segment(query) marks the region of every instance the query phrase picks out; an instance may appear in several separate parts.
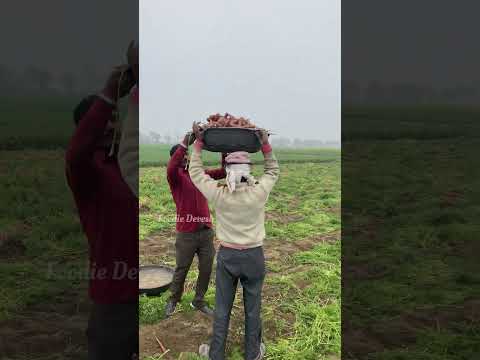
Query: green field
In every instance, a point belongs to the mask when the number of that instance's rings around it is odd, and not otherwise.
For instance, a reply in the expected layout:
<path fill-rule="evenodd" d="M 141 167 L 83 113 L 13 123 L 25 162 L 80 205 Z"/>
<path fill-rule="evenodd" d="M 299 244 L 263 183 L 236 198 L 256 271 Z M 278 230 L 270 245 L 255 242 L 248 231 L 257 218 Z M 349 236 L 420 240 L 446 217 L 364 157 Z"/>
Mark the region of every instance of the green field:
<path fill-rule="evenodd" d="M 57 98 L 3 98 L 0 113 L 0 280 L 2 287 L 0 295 L 0 359 L 86 359 L 86 344 L 85 331 L 87 324 L 89 303 L 88 294 L 88 262 L 87 243 L 79 222 L 76 209 L 64 175 L 64 150 L 73 130 L 73 120 L 72 111 L 79 99 Z"/>
<path fill-rule="evenodd" d="M 87 250 L 86 241 L 81 230 L 74 205 L 64 179 L 64 152 L 60 150 L 31 150 L 29 151 L 0 151 L 0 199 L 0 282 L 2 286 L 0 293 L 0 336 L 6 347 L 1 349 L 0 357 L 16 359 L 52 359 L 52 354 L 69 359 L 84 359 L 86 349 L 84 332 L 87 322 L 88 301 L 87 294 Z M 60 330 L 65 337 L 70 337 L 71 344 L 67 344 L 57 338 Z M 13 354 L 17 357 L 8 356 Z"/>
<path fill-rule="evenodd" d="M 475 109 L 443 108 L 349 108 L 343 113 L 342 178 L 342 300 L 343 336 L 351 347 L 342 354 L 347 359 L 401 360 L 405 359 L 450 360 L 477 359 L 480 352 L 478 243 L 480 186 L 478 160 L 480 112 Z M 24 102 L 7 99 L 0 110 L 0 215 L 0 341 L 20 359 L 85 359 L 85 331 L 88 310 L 87 282 L 67 274 L 82 272 L 86 266 L 86 244 L 64 176 L 63 150 L 72 129 L 71 111 L 76 102 L 64 99 L 45 106 L 43 100 Z M 297 359 L 338 358 L 340 338 L 340 241 L 340 153 L 335 150 L 319 150 L 317 155 L 279 151 L 282 175 L 268 203 L 266 252 L 269 271 L 265 288 L 264 311 L 266 337 L 270 359 Z M 166 184 L 164 164 L 168 158 L 168 147 L 141 147 L 141 262 L 174 264 L 173 224 L 162 220 L 175 210 Z M 173 350 L 161 359 L 171 358 L 205 339 L 212 326 L 187 307 L 196 273 L 193 265 L 183 303 L 173 320 L 162 319 L 165 297 L 141 299 L 142 345 L 150 359 L 159 358 L 154 333 Z M 229 349 L 231 359 L 241 359 L 242 304 L 235 306 Z M 48 263 L 62 276 L 51 277 Z M 210 165 L 218 162 L 219 154 L 211 154 Z M 213 302 L 213 285 L 207 299 Z M 59 340 L 69 337 L 69 344 Z"/>
<path fill-rule="evenodd" d="M 74 128 L 73 115 L 73 111 L 82 98 L 80 97 L 54 97 L 44 98 L 40 97 L 28 98 L 9 98 L 1 97 L 0 120 L 0 150 L 25 150 L 23 149 L 49 150 L 61 148 L 65 148 L 69 141 Z M 126 107 L 125 99 L 121 101 L 120 106 L 122 113 L 125 113 Z"/>
<path fill-rule="evenodd" d="M 343 284 L 342 297 L 343 338 L 348 347 L 346 359 L 404 360 L 411 359 L 444 360 L 476 359 L 480 353 L 480 280 L 478 264 L 479 247 L 478 242 L 480 207 L 480 171 L 478 166 L 479 132 L 479 112 L 471 109 L 441 108 L 383 109 L 360 109 L 344 111 L 343 126 L 352 132 L 342 144 L 342 277 Z"/>
<path fill-rule="evenodd" d="M 265 251 L 268 270 L 263 295 L 264 336 L 267 344 L 267 359 L 297 360 L 336 359 L 340 358 L 340 172 L 339 151 L 316 150 L 309 152 L 283 152 L 283 157 L 301 161 L 310 156 L 316 162 L 294 163 L 281 163 L 281 177 L 270 196 L 267 206 Z M 194 294 L 193 288 L 197 274 L 196 266 L 194 264 L 186 282 L 186 292 L 178 311 L 171 319 L 164 319 L 164 308 L 168 293 L 158 298 L 140 297 L 141 341 L 141 353 L 144 359 L 160 359 L 159 349 L 154 336 L 158 336 L 170 351 L 163 359 L 198 359 L 194 354 L 201 342 L 206 342 L 212 325 L 210 320 L 191 310 L 188 305 Z M 141 168 L 140 203 L 141 263 L 165 263 L 175 267 L 174 252 L 174 224 L 169 221 L 161 221 L 176 213 L 165 176 L 165 166 Z M 241 290 L 238 291 L 232 317 L 228 348 L 228 358 L 232 360 L 242 359 L 243 337 L 243 310 Z M 206 299 L 214 306 L 214 275 Z M 260 175 L 262 166 L 255 166 L 255 175 Z"/>
<path fill-rule="evenodd" d="M 480 114 L 479 109 L 472 107 L 438 106 L 423 106 L 421 107 L 351 107 L 342 109 L 342 141 L 381 140 L 415 139 L 419 141 L 427 140 L 468 137 L 480 137 Z"/>
<path fill-rule="evenodd" d="M 334 161 L 337 160 L 340 154 L 340 150 L 327 148 L 323 149 L 293 149 L 287 148 L 289 149 L 276 149 L 276 155 L 279 161 L 283 163 L 289 163 L 293 162 L 298 163 L 309 162 L 313 162 L 317 163 Z M 170 157 L 169 152 L 171 145 L 157 144 L 140 144 L 140 167 L 148 167 L 166 165 Z M 204 161 L 206 165 L 212 165 L 219 164 L 221 158 L 219 153 L 214 153 L 206 151 L 204 153 Z M 256 164 L 261 164 L 263 160 L 261 153 L 256 153 L 251 155 L 252 161 Z"/>
<path fill-rule="evenodd" d="M 80 99 L 62 98 L 34 98 L 30 99 L 2 98 L 2 103 L 0 123 L 0 150 L 31 149 L 54 149 L 66 146 L 73 130 L 73 110 Z"/>

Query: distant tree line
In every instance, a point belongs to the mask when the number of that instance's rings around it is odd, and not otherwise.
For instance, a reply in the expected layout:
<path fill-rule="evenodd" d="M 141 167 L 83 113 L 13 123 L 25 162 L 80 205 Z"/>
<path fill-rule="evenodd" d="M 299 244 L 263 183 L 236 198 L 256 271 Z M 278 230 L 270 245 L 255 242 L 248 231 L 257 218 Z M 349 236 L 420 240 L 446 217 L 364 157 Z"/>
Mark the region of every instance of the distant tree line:
<path fill-rule="evenodd" d="M 286 148 L 284 147 L 293 148 L 308 148 L 331 147 L 340 147 L 340 141 L 333 141 L 302 139 L 297 138 L 291 139 L 286 137 L 276 136 L 272 136 L 271 141 L 272 145 L 279 147 Z M 140 132 L 140 144 L 159 144 L 172 145 L 179 142 L 180 136 L 176 135 L 173 136 L 169 134 L 160 134 L 153 131 L 147 132 L 149 133 Z"/>
<path fill-rule="evenodd" d="M 53 72 L 41 67 L 35 65 L 31 65 L 19 70 L 5 65 L 0 64 L 0 95 L 24 95 L 28 94 L 37 95 L 76 95 L 90 92 L 101 85 L 104 78 L 98 75 L 93 66 L 86 65 L 82 68 L 74 71 Z"/>
<path fill-rule="evenodd" d="M 365 84 L 353 81 L 345 80 L 342 83 L 342 103 L 349 105 L 403 105 L 466 104 L 477 105 L 480 100 L 480 83 L 463 84 L 451 87 L 439 88 L 429 87 L 407 82 L 401 83 L 384 83 L 380 81 L 371 81 Z"/>

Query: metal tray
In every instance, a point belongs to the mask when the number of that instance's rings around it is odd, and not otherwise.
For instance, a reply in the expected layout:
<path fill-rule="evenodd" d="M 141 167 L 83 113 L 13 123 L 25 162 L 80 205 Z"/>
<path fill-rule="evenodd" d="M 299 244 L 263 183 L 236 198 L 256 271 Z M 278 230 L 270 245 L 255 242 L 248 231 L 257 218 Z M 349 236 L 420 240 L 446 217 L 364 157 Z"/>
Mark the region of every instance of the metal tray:
<path fill-rule="evenodd" d="M 163 265 L 146 265 L 139 267 L 139 294 L 145 294 L 148 296 L 154 296 L 159 295 L 169 289 L 173 279 L 174 269 L 170 267 Z M 158 277 L 158 284 L 153 286 L 144 286 L 142 289 L 142 273 L 144 280 L 146 275 L 153 275 L 154 277 Z M 166 278 L 166 280 L 163 279 Z"/>
<path fill-rule="evenodd" d="M 229 153 L 239 151 L 245 151 L 251 153 L 259 152 L 262 146 L 255 132 L 259 129 L 249 128 L 242 128 L 224 127 L 222 128 L 210 128 L 206 129 L 203 135 L 204 149 L 209 151 L 216 152 Z"/>

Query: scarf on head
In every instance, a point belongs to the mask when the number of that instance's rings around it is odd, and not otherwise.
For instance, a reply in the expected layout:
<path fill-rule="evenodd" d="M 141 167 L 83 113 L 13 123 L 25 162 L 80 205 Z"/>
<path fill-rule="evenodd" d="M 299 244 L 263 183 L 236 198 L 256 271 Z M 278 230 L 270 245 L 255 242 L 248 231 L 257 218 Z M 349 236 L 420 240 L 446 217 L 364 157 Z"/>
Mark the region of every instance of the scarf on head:
<path fill-rule="evenodd" d="M 255 183 L 255 179 L 253 177 L 250 173 L 250 164 L 228 164 L 226 167 L 226 180 L 227 186 L 230 192 L 231 193 L 235 191 L 237 185 L 241 183 L 242 178 L 246 178 L 248 185 L 252 185 Z"/>

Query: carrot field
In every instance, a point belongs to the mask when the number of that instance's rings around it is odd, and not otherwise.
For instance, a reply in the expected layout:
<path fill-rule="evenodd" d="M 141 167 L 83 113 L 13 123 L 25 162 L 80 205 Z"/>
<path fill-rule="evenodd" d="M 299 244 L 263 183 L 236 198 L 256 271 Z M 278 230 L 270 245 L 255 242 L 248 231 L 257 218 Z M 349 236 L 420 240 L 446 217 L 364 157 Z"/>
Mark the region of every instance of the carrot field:
<path fill-rule="evenodd" d="M 263 305 L 264 339 L 267 346 L 267 359 L 286 360 L 340 359 L 340 154 L 339 150 L 303 150 L 299 156 L 294 150 L 278 150 L 281 169 L 280 179 L 270 196 L 266 209 L 266 228 L 267 236 L 264 247 L 267 266 L 267 273 L 263 293 Z M 168 292 L 159 297 L 140 297 L 140 323 L 141 358 L 146 360 L 163 359 L 199 359 L 195 354 L 201 342 L 206 342 L 211 333 L 212 319 L 190 309 L 188 304 L 193 299 L 195 280 L 198 273 L 194 261 L 186 283 L 186 293 L 172 318 L 164 319 L 164 308 L 168 296 Z M 175 227 L 170 220 L 176 211 L 165 176 L 166 169 L 164 163 L 154 167 L 142 167 L 140 171 L 140 264 L 166 264 L 175 267 Z M 241 289 L 238 289 L 231 322 L 228 345 L 228 359 L 235 360 L 243 359 L 243 308 Z M 210 305 L 214 305 L 215 287 L 213 277 L 206 298 Z M 150 157 L 166 158 L 165 149 L 155 152 L 148 148 Z M 205 154 L 207 161 L 213 165 L 218 154 Z M 169 352 L 163 356 L 156 337 L 162 342 Z M 254 165 L 254 174 L 258 176 L 263 170 L 261 165 Z M 310 161 L 297 162 L 308 157 Z"/>

